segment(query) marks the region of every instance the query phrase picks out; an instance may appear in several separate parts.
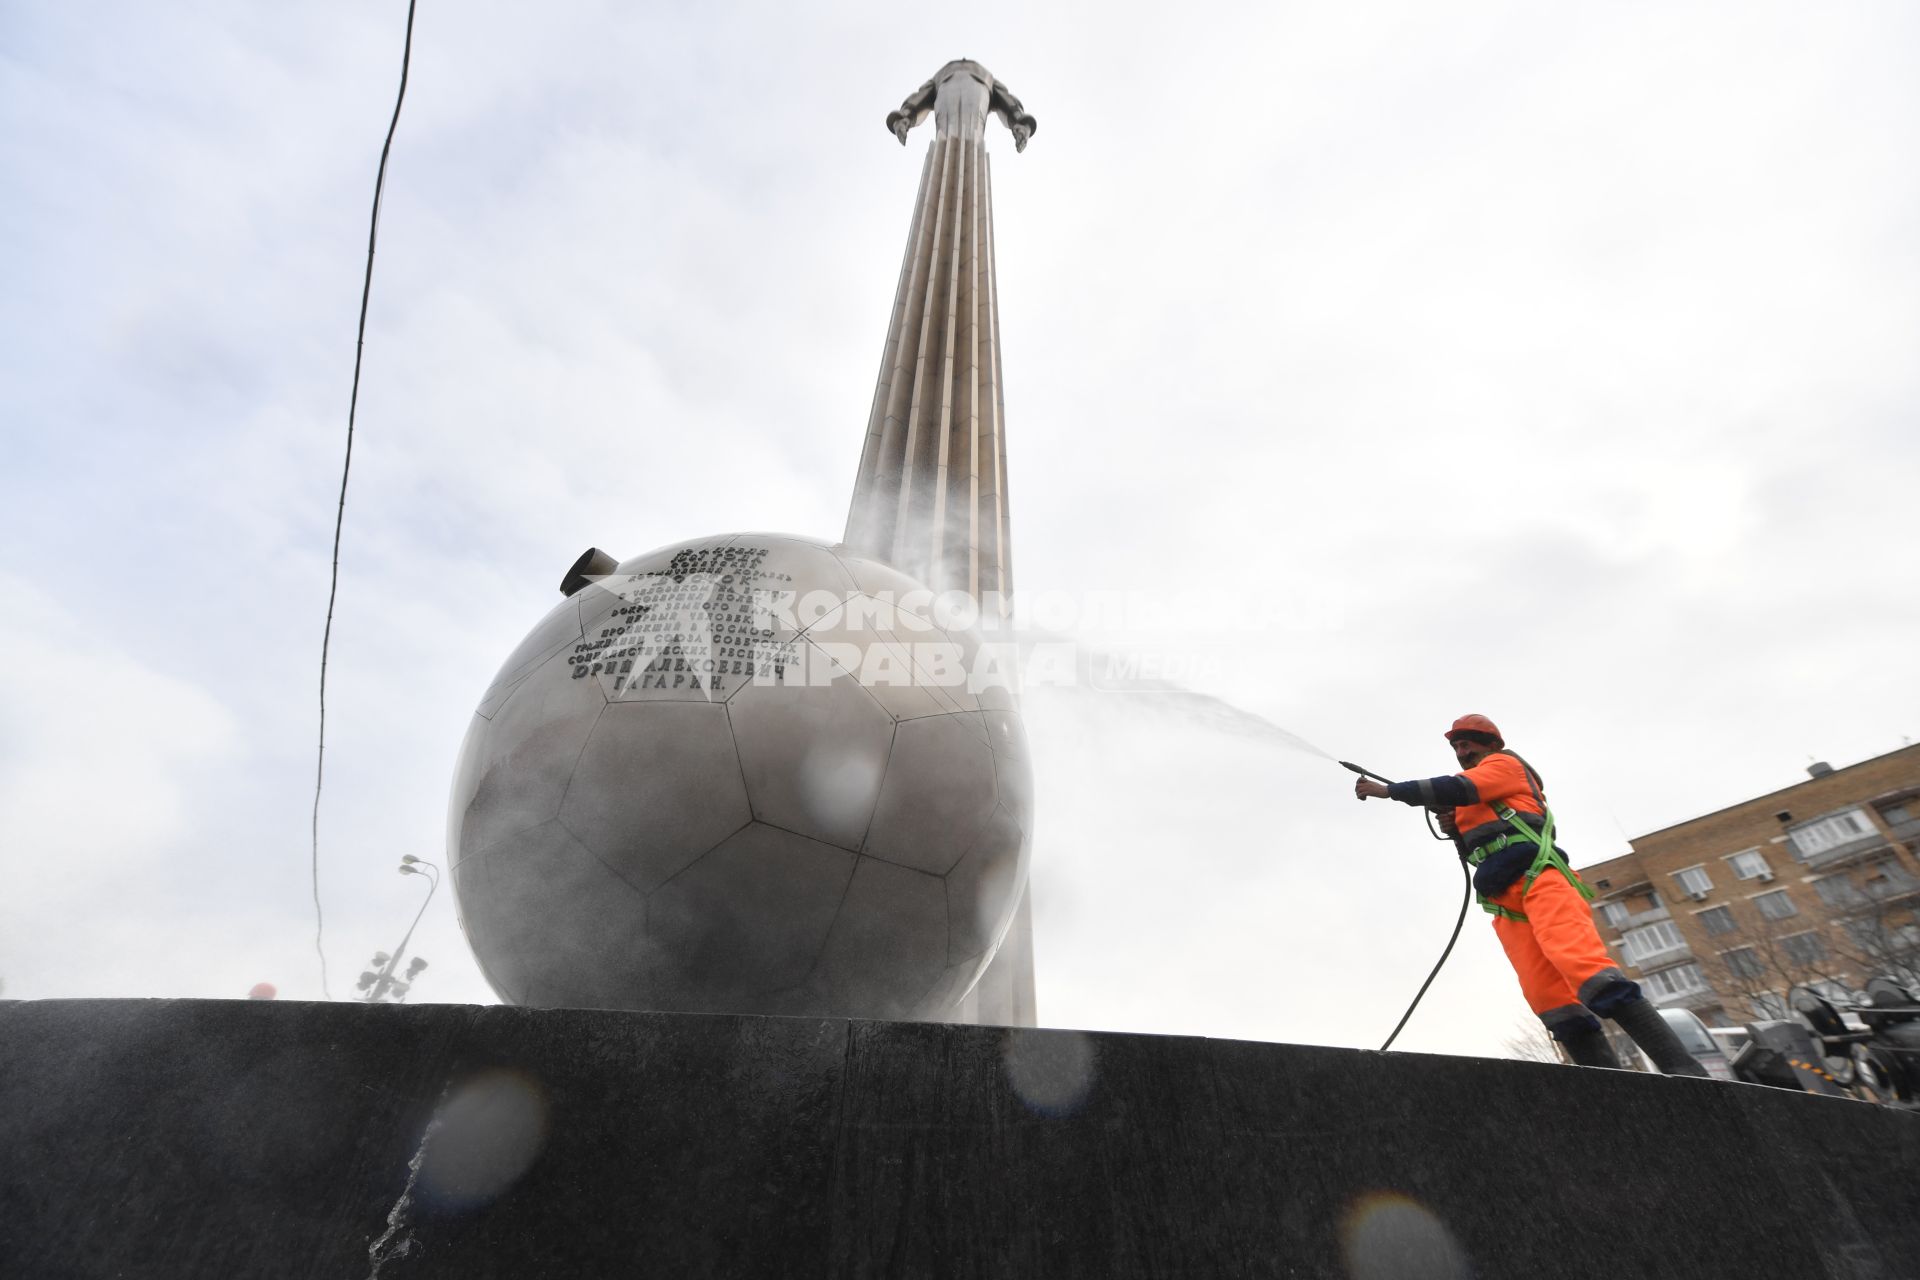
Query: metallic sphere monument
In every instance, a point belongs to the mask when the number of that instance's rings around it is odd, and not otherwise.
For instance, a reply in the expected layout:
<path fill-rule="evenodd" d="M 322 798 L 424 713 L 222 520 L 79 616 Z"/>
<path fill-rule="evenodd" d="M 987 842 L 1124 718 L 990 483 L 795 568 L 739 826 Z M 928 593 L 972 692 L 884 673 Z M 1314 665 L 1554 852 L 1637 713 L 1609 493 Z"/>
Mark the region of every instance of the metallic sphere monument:
<path fill-rule="evenodd" d="M 1003 619 L 1012 585 L 986 117 L 999 115 L 1023 150 L 1037 123 L 978 63 L 948 63 L 886 121 L 897 136 L 934 117 L 846 531 L 838 545 L 778 534 L 725 534 L 673 545 L 622 561 L 593 549 L 564 578 L 563 599 L 510 656 L 474 713 L 457 768 L 449 814 L 449 857 L 462 926 L 489 982 L 509 1004 L 1033 1023 L 1031 936 L 1025 898 L 1033 790 L 1010 655 L 982 643 L 977 625 Z"/>

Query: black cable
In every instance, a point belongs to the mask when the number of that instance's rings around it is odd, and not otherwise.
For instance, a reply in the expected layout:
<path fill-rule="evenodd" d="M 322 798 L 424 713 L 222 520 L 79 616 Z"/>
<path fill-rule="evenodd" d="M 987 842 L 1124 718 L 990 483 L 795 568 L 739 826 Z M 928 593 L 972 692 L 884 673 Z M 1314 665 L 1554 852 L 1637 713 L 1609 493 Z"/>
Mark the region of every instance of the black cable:
<path fill-rule="evenodd" d="M 1431 835 L 1437 840 L 1453 840 L 1465 881 L 1461 906 L 1448 941 L 1441 955 L 1404 1014 L 1381 1047 L 1382 1052 L 1388 1050 L 1408 1021 L 1447 960 L 1463 926 L 1472 894 L 1471 874 L 1466 859 L 1465 850 L 1457 836 L 1449 837 L 1436 826 L 1432 809 L 1422 809 Z M 1351 765 L 1345 766 L 1366 776 L 1378 777 Z"/>
<path fill-rule="evenodd" d="M 1416 1009 L 1449 957 L 1463 926 L 1472 896 L 1471 874 L 1463 856 L 1460 862 L 1463 875 L 1463 895 L 1459 912 L 1451 934 L 1444 950 L 1404 1014 L 1380 1048 L 1383 1052 L 1389 1049 Z"/>
<path fill-rule="evenodd" d="M 313 899 L 316 915 L 315 946 L 321 968 L 323 995 L 331 1000 L 322 936 L 324 923 L 318 876 L 319 857 L 318 824 L 324 768 L 326 674 L 332 622 L 337 596 L 339 560 L 345 500 L 349 475 L 377 231 L 385 173 L 406 90 L 415 13 L 417 0 L 409 0 L 398 95 L 380 157 L 373 198 L 368 252 L 357 328 L 356 347 L 342 477 L 334 532 L 329 595 L 319 671 L 319 726 L 315 793 L 313 806 L 311 870 Z"/>

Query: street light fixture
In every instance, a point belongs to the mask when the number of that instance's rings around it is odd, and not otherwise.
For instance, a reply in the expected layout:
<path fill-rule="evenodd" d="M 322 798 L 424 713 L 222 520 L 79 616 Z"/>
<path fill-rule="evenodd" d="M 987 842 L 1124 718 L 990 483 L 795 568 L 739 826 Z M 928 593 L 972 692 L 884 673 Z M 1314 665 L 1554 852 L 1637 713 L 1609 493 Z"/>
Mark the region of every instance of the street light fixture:
<path fill-rule="evenodd" d="M 429 889 L 405 935 L 393 953 L 377 952 L 372 961 L 372 968 L 361 974 L 357 987 L 366 993 L 362 998 L 365 1003 L 378 1003 L 390 997 L 395 1001 L 404 1000 L 414 978 L 427 966 L 427 961 L 417 956 L 409 963 L 404 979 L 395 977 L 394 972 L 414 932 L 439 885 L 439 869 L 435 864 L 411 855 L 404 855 L 397 869 L 402 875 L 421 875 L 429 881 Z"/>

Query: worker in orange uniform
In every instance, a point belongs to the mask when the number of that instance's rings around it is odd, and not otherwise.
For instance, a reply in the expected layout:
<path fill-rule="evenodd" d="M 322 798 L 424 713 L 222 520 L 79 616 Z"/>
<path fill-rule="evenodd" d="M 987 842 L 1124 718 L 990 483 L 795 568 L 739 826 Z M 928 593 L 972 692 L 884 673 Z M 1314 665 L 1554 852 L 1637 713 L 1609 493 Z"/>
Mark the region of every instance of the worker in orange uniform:
<path fill-rule="evenodd" d="M 1434 810 L 1473 870 L 1473 886 L 1515 971 L 1531 1009 L 1577 1065 L 1619 1067 L 1598 1018 L 1612 1018 L 1665 1074 L 1708 1075 L 1634 983 L 1621 972 L 1600 938 L 1587 905 L 1593 893 L 1571 869 L 1554 841 L 1555 828 L 1538 773 L 1507 748 L 1494 722 L 1479 714 L 1457 719 L 1445 734 L 1463 770 L 1459 774 L 1385 784 L 1362 777 L 1355 787 L 1358 798 L 1388 798 Z"/>

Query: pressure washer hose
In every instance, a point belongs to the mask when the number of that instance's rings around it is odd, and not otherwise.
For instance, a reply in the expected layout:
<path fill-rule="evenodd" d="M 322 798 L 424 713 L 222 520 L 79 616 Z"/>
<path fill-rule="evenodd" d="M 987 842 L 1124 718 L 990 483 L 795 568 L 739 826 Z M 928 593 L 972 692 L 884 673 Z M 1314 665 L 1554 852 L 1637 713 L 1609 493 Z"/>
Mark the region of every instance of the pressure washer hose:
<path fill-rule="evenodd" d="M 1463 894 L 1458 915 L 1445 948 L 1403 1015 L 1381 1047 L 1383 1052 L 1389 1049 L 1408 1021 L 1449 957 L 1463 926 L 1472 896 L 1471 874 L 1463 853 L 1460 862 L 1463 877 Z M 1448 838 L 1436 831 L 1435 838 L 1444 839 Z M 1459 840 L 1455 838 L 1456 851 L 1460 851 Z M 1431 829 L 1432 819 L 1429 811 L 1428 820 Z"/>
<path fill-rule="evenodd" d="M 1431 809 L 1422 809 L 1429 831 L 1436 840 L 1452 840 L 1458 855 L 1463 877 L 1463 895 L 1458 915 L 1445 948 L 1400 1020 L 1380 1048 L 1382 1052 L 1388 1050 L 1417 1008 L 1420 1002 L 1448 959 L 1461 931 L 1472 896 L 1471 872 L 1468 865 L 1464 848 L 1458 836 L 1449 837 L 1437 828 Z M 1385 777 L 1347 761 L 1336 761 L 1343 767 L 1359 775 L 1384 783 L 1390 782 Z"/>

